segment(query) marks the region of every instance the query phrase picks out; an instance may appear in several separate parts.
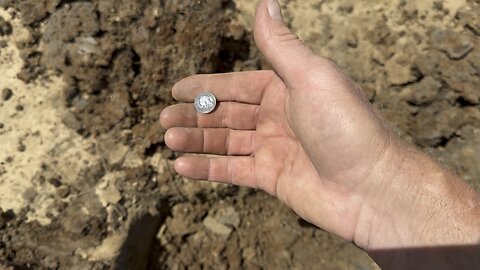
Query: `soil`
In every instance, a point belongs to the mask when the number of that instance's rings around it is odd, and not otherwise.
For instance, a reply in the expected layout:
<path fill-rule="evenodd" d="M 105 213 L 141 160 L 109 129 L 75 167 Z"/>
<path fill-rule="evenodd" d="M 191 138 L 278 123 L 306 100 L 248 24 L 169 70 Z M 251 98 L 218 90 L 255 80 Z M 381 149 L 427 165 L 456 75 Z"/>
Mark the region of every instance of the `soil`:
<path fill-rule="evenodd" d="M 0 267 L 8 269 L 203 269 L 379 269 L 367 255 L 355 247 L 305 222 L 276 200 L 259 191 L 211 183 L 189 181 L 173 173 L 171 163 L 178 156 L 165 147 L 158 117 L 161 110 L 173 102 L 169 89 L 179 79 L 193 74 L 261 69 L 269 66 L 254 46 L 251 28 L 256 0 L 179 1 L 171 0 L 103 0 L 81 1 L 53 0 L 0 0 L 0 89 L 2 93 L 0 109 Z M 282 1 L 285 18 L 302 39 L 318 53 L 335 61 L 363 87 L 368 97 L 400 135 L 460 174 L 473 187 L 480 190 L 480 57 L 480 0 L 418 1 L 317 0 L 299 1 Z"/>

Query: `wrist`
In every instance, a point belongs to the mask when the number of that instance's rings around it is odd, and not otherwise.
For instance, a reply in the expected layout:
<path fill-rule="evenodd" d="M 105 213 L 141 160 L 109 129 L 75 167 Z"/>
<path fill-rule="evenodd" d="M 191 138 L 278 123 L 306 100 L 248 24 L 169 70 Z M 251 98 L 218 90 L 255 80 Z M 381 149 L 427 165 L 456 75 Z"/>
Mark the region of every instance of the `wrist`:
<path fill-rule="evenodd" d="M 395 138 L 373 171 L 370 183 L 372 187 L 366 194 L 365 199 L 358 216 L 354 240 L 356 244 L 366 250 L 390 249 L 447 245 L 455 245 L 476 244 L 480 243 L 480 199 L 476 192 L 468 188 L 465 183 L 440 166 L 439 164 L 423 153 Z"/>

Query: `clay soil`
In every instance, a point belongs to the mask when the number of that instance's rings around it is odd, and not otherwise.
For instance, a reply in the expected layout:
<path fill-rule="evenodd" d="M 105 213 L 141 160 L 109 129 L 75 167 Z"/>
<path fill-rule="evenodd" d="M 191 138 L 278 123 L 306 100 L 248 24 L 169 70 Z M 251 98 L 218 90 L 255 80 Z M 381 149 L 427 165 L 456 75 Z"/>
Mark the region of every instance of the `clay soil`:
<path fill-rule="evenodd" d="M 259 191 L 206 182 L 193 182 L 176 175 L 172 169 L 172 162 L 178 155 L 165 147 L 158 117 L 163 108 L 174 102 L 169 91 L 176 81 L 192 74 L 264 69 L 270 67 L 254 45 L 251 28 L 256 0 L 177 1 L 173 0 L 0 0 L 0 268 L 11 269 L 351 269 L 379 269 L 368 256 L 357 248 L 305 222 L 276 200 Z M 367 96 L 404 139 L 416 145 L 462 176 L 472 187 L 480 190 L 480 15 L 480 0 L 421 1 L 281 0 L 286 20 L 302 39 L 318 53 L 335 61 L 363 87 Z"/>

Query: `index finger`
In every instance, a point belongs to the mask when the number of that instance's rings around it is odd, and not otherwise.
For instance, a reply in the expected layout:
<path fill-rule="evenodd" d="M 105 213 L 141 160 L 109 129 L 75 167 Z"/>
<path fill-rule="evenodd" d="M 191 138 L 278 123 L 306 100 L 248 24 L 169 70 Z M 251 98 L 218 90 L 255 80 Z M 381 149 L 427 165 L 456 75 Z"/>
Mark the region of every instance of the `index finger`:
<path fill-rule="evenodd" d="M 204 92 L 210 92 L 214 94 L 218 101 L 231 101 L 252 104 L 260 104 L 265 88 L 275 75 L 274 71 L 248 71 L 246 72 L 240 72 L 220 74 L 204 75 L 195 75 L 184 79 L 175 84 L 172 90 L 172 94 L 175 99 L 182 102 L 193 102 L 198 94 Z"/>

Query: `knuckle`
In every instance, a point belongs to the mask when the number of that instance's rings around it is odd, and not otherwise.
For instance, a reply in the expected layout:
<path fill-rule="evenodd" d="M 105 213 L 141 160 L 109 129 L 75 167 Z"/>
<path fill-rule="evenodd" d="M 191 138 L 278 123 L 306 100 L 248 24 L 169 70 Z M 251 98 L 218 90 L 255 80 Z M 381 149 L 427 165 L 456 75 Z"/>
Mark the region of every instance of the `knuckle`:
<path fill-rule="evenodd" d="M 225 150 L 224 152 L 228 154 L 226 155 L 230 155 L 231 153 L 231 145 L 230 147 L 231 136 L 232 130 L 228 130 L 226 136 L 225 135 L 225 140 L 224 144 L 225 146 Z"/>

